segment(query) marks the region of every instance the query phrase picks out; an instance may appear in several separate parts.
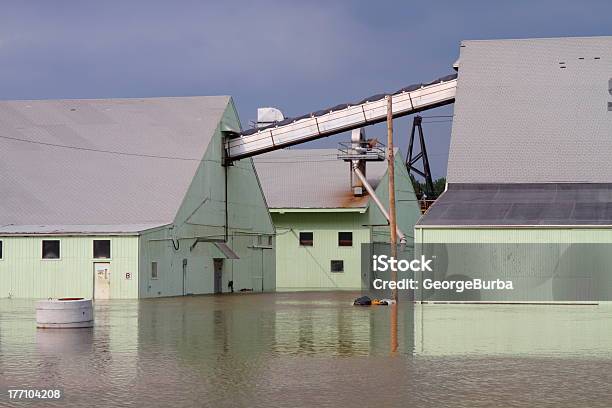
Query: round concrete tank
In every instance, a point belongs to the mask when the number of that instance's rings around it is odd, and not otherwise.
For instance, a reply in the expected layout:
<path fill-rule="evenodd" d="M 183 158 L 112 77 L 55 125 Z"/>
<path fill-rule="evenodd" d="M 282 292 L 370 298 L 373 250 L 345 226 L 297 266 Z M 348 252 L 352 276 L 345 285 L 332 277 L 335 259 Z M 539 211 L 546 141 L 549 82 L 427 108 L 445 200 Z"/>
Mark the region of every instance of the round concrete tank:
<path fill-rule="evenodd" d="M 93 327 L 93 308 L 91 299 L 77 298 L 61 298 L 59 299 L 53 299 L 38 301 L 36 307 L 37 328 L 82 328 Z"/>

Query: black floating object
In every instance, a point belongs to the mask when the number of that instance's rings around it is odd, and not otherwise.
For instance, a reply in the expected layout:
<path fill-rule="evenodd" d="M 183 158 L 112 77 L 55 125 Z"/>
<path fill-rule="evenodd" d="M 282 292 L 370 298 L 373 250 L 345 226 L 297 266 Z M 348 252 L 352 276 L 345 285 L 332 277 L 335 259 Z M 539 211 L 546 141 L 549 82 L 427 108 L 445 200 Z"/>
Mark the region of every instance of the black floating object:
<path fill-rule="evenodd" d="M 367 296 L 363 296 L 356 299 L 353 304 L 359 306 L 368 306 L 372 304 L 372 303 L 371 299 Z"/>

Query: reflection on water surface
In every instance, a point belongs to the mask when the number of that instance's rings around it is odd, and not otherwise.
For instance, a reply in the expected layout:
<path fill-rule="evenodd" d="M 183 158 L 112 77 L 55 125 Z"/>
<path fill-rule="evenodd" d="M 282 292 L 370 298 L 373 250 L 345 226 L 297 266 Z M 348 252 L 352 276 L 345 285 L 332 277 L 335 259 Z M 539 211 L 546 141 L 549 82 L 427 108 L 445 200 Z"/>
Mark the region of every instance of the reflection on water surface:
<path fill-rule="evenodd" d="M 96 303 L 96 328 L 72 330 L 36 330 L 34 319 L 34 301 L 0 300 L 0 387 L 62 387 L 66 397 L 54 406 L 263 406 L 407 406 L 533 406 L 541 403 L 591 407 L 612 405 L 612 305 L 589 306 L 399 305 L 398 353 L 390 353 L 389 309 L 385 307 L 352 307 L 351 302 L 357 294 L 327 292 L 194 297 Z"/>

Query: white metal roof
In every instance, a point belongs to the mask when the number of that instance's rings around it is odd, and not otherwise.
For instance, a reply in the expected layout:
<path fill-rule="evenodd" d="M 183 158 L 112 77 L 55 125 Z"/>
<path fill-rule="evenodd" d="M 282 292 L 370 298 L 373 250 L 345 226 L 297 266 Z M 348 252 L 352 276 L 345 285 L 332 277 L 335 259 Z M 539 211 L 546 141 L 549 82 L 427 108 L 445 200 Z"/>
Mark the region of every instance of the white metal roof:
<path fill-rule="evenodd" d="M 0 101 L 0 233 L 135 232 L 172 222 L 210 140 L 221 119 L 229 101 L 227 96 L 192 97 L 129 99 L 4 101 Z M 32 141 L 37 143 L 24 142 L 16 139 Z"/>
<path fill-rule="evenodd" d="M 336 159 L 337 149 L 283 149 L 257 156 L 253 158 L 260 181 L 268 206 L 272 208 L 351 208 L 367 207 L 368 202 L 368 196 L 356 197 L 352 193 L 350 181 L 350 167 L 349 163 Z M 386 160 L 379 162 L 368 162 L 366 166 L 366 176 L 375 189 L 381 179 L 386 174 L 387 164 Z"/>
<path fill-rule="evenodd" d="M 461 45 L 459 71 L 447 178 L 450 183 L 534 183 L 573 182 L 604 183 L 612 181 L 612 109 L 610 89 L 612 78 L 612 37 L 464 41 Z"/>

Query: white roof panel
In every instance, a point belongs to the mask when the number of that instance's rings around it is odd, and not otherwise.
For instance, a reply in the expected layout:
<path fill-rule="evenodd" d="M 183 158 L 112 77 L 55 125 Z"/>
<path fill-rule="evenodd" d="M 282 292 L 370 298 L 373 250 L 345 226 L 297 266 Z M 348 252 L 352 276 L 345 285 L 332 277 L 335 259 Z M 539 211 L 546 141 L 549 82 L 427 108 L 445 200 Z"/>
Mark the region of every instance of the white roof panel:
<path fill-rule="evenodd" d="M 575 38 L 463 41 L 460 50 L 460 64 L 448 167 L 448 183 L 604 183 L 612 181 L 612 95 L 609 90 L 612 78 L 612 37 L 584 37 Z"/>
<path fill-rule="evenodd" d="M 0 102 L 0 232 L 37 231 L 75 231 L 82 227 L 92 232 L 126 232 L 172 223 L 210 140 L 221 119 L 229 101 L 228 96 L 210 97 L 193 97 L 129 99 L 4 101 Z"/>
<path fill-rule="evenodd" d="M 350 178 L 351 171 L 349 163 L 337 159 L 337 149 L 283 149 L 264 154 L 253 158 L 267 203 L 270 208 L 349 208 L 366 207 L 368 203 L 368 196 L 356 197 L 352 194 Z M 386 161 L 368 162 L 366 166 L 366 177 L 375 189 L 386 172 L 387 166 Z"/>

